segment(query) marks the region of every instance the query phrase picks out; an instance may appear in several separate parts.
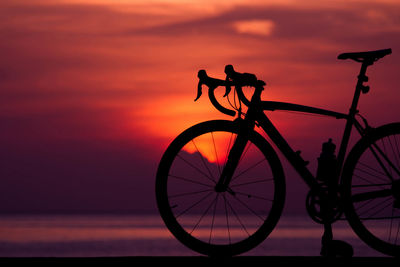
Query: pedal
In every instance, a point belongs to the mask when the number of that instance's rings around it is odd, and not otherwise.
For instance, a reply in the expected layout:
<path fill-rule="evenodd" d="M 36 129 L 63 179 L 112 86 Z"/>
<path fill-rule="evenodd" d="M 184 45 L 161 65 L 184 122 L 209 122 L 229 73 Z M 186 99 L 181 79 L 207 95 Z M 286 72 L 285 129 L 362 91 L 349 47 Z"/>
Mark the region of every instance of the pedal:
<path fill-rule="evenodd" d="M 322 246 L 322 248 L 320 254 L 321 256 L 331 258 L 350 258 L 352 257 L 354 253 L 353 248 L 349 243 L 339 240 L 332 240 L 328 242 Z"/>

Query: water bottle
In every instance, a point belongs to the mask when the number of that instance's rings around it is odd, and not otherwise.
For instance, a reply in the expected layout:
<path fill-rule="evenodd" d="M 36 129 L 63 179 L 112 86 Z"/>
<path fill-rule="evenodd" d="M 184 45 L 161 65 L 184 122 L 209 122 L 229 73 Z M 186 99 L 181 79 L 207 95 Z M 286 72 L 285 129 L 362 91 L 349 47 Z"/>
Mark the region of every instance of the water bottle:
<path fill-rule="evenodd" d="M 322 147 L 322 151 L 318 160 L 317 177 L 316 175 L 317 180 L 318 180 L 325 183 L 332 182 L 336 180 L 337 173 L 337 159 L 335 153 L 336 146 L 333 142 L 332 144 L 332 139 L 329 139 L 328 142 L 323 143 Z"/>

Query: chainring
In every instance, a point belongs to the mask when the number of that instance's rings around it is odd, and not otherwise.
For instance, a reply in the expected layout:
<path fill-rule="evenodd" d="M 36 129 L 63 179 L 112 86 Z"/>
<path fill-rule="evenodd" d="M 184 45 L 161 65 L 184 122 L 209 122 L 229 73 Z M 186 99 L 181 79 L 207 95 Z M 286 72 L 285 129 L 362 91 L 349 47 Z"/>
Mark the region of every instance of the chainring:
<path fill-rule="evenodd" d="M 331 210 L 332 215 L 328 216 L 324 215 L 321 210 L 321 204 L 327 199 L 328 193 L 327 189 L 324 189 L 320 191 L 314 190 L 310 190 L 306 198 L 306 209 L 308 213 L 312 220 L 320 224 L 331 223 L 335 222 L 342 216 L 343 212 L 339 201 L 335 201 L 334 205 L 332 205 Z"/>

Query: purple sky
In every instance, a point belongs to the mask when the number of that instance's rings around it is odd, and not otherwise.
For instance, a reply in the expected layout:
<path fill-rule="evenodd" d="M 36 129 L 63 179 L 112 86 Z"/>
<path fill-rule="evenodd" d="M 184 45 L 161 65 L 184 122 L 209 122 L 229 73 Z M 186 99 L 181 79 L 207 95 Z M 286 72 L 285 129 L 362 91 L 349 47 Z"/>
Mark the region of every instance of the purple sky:
<path fill-rule="evenodd" d="M 349 61 L 343 62 L 335 59 L 340 52 L 359 51 L 392 48 L 394 52 L 369 69 L 371 92 L 362 98 L 359 108 L 374 126 L 399 120 L 399 92 L 397 83 L 400 58 L 400 4 L 396 1 L 306 1 L 251 1 L 217 1 L 147 1 L 143 3 L 136 1 L 37 1 L 20 0 L 0 2 L 0 59 L 0 176 L 0 212 L 101 211 L 109 212 L 132 211 L 156 211 L 154 191 L 155 173 L 163 152 L 175 136 L 189 126 L 204 120 L 220 118 L 230 119 L 215 111 L 205 96 L 194 104 L 197 82 L 196 77 L 198 69 L 207 69 L 210 75 L 222 78 L 225 64 L 234 64 L 239 71 L 254 73 L 269 84 L 262 98 L 298 103 L 346 112 L 350 104 L 359 64 Z M 337 143 L 342 133 L 343 123 L 316 117 L 306 117 L 284 113 L 273 113 L 271 117 L 296 150 L 300 149 L 313 170 L 323 142 L 332 136 Z M 289 199 L 289 211 L 294 212 L 304 204 L 304 186 L 289 166 L 286 173 L 288 184 L 288 195 L 295 196 L 295 200 Z"/>

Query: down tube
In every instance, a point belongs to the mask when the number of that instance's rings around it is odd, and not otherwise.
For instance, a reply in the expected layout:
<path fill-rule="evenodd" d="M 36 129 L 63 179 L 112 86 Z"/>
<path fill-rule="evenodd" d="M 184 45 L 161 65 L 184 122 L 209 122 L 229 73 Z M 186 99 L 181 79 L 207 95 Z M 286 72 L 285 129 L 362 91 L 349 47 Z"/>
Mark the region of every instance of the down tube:
<path fill-rule="evenodd" d="M 296 170 L 310 188 L 318 188 L 319 186 L 315 178 L 310 171 L 306 167 L 306 163 L 302 157 L 292 149 L 276 128 L 263 112 L 259 113 L 257 118 L 260 125 L 266 133 L 271 139 Z"/>

